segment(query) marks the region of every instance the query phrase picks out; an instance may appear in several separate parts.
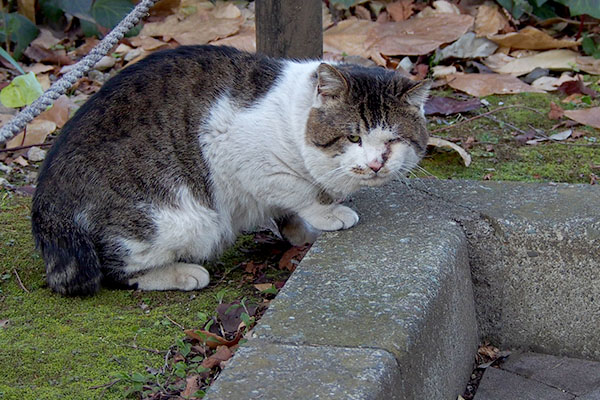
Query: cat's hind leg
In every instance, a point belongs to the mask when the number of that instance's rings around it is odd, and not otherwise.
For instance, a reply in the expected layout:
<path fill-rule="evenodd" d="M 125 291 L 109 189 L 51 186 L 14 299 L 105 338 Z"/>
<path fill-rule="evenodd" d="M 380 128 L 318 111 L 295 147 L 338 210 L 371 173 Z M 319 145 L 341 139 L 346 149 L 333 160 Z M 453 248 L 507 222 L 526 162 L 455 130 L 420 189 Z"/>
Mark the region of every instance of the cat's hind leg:
<path fill-rule="evenodd" d="M 190 291 L 204 288 L 209 284 L 210 276 L 207 270 L 202 266 L 197 264 L 183 263 L 174 263 L 166 266 L 151 269 L 140 272 L 137 276 L 128 280 L 128 284 L 142 290 L 148 291 L 175 290 Z"/>

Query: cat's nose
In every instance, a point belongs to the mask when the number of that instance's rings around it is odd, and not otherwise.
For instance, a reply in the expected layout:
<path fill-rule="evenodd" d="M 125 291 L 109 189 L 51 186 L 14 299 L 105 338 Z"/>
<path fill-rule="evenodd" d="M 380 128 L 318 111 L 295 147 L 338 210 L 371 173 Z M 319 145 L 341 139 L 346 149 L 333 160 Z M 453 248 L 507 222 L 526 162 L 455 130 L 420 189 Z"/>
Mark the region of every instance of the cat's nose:
<path fill-rule="evenodd" d="M 383 163 L 377 160 L 372 160 L 367 164 L 374 172 L 378 172 L 383 166 Z"/>

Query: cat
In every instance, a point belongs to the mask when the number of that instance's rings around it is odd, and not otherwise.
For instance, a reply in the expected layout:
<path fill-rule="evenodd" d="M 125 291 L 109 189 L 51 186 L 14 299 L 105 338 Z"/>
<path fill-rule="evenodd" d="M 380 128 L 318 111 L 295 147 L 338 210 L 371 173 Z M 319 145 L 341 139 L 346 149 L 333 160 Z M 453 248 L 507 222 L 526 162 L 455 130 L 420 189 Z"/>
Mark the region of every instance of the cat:
<path fill-rule="evenodd" d="M 408 172 L 425 153 L 428 138 L 422 107 L 428 95 L 429 82 L 414 82 L 384 68 L 368 68 L 350 64 L 275 59 L 226 47 L 206 46 L 184 46 L 157 52 L 121 71 L 88 100 L 65 125 L 40 170 L 32 207 L 32 233 L 45 262 L 48 287 L 64 295 L 92 295 L 106 282 L 144 290 L 196 290 L 209 285 L 209 272 L 200 264 L 211 259 L 235 240 L 237 234 L 270 220 L 277 220 L 283 234 L 293 245 L 314 240 L 314 232 L 347 229 L 359 222 L 357 213 L 338 201 L 364 186 L 377 186 Z"/>

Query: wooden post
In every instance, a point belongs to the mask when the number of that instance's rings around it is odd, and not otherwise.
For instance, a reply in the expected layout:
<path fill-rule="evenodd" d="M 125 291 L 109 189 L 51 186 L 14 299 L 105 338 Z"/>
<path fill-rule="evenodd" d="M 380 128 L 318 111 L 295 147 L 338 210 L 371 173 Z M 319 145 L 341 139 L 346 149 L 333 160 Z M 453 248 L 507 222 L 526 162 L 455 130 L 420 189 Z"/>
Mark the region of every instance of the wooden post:
<path fill-rule="evenodd" d="M 302 59 L 307 58 L 321 58 L 323 53 L 322 16 L 322 0 L 256 0 L 255 6 L 256 22 L 256 33 L 257 51 L 272 57 L 281 57 Z"/>

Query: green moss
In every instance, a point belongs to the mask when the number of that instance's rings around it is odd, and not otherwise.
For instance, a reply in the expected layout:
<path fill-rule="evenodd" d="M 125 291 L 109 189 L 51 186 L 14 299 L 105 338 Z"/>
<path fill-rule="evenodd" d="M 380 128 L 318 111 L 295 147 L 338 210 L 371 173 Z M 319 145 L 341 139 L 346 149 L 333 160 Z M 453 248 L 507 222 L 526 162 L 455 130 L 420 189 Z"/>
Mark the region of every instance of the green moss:
<path fill-rule="evenodd" d="M 508 106 L 524 106 L 506 109 L 492 114 L 489 118 L 479 118 L 458 127 L 435 132 L 449 122 L 457 123 L 473 115 L 455 116 L 445 121 L 440 118 L 432 118 L 429 127 L 434 135 L 453 140 L 463 146 L 470 136 L 478 142 L 468 151 L 472 157 L 472 164 L 466 168 L 456 152 L 443 149 L 432 149 L 420 165 L 431 174 L 441 179 L 480 179 L 531 181 L 549 181 L 579 183 L 589 183 L 593 172 L 598 176 L 598 170 L 591 167 L 600 164 L 600 130 L 580 125 L 574 128 L 584 133 L 583 137 L 573 140 L 558 142 L 544 142 L 534 146 L 520 143 L 515 139 L 516 135 L 535 130 L 548 136 L 566 129 L 547 117 L 552 101 L 564 108 L 584 108 L 589 106 L 561 103 L 559 95 L 549 94 L 526 93 L 517 95 L 503 96 L 489 96 L 485 98 L 493 108 Z M 592 106 L 598 106 L 600 100 L 595 100 Z"/>
<path fill-rule="evenodd" d="M 176 292 L 139 292 L 128 290 L 101 290 L 98 295 L 87 298 L 67 298 L 53 293 L 44 286 L 43 262 L 34 250 L 29 225 L 29 199 L 10 197 L 5 191 L 0 193 L 0 320 L 10 321 L 0 332 L 0 398 L 13 399 L 78 399 L 97 398 L 102 390 L 90 388 L 111 382 L 113 374 L 143 371 L 148 366 L 159 368 L 164 362 L 164 355 L 132 348 L 133 346 L 164 351 L 183 335 L 180 329 L 169 321 L 166 316 L 186 327 L 196 327 L 196 314 L 201 311 L 212 315 L 217 304 L 216 293 L 225 288 L 225 301 L 251 293 L 247 287 L 237 288 L 239 277 L 232 277 L 233 286 L 223 284 L 192 293 Z M 104 393 L 104 399 L 123 399 L 123 388 L 117 385 Z M 231 250 L 229 256 L 232 261 L 241 257 Z M 22 289 L 17 280 L 17 273 L 29 293 Z"/>

